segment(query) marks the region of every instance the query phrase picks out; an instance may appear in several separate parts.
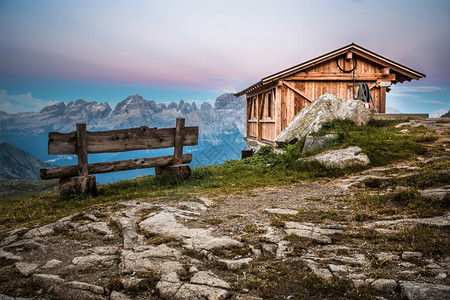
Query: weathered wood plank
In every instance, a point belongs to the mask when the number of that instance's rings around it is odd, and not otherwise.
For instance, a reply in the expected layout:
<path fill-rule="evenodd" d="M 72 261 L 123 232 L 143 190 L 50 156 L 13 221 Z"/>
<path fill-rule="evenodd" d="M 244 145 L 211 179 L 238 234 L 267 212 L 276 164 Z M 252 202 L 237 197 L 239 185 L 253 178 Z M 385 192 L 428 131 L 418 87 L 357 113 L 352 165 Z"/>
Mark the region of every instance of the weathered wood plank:
<path fill-rule="evenodd" d="M 319 73 L 315 72 L 313 73 L 298 73 L 294 76 L 289 77 L 284 80 L 290 80 L 297 81 L 295 80 L 308 81 L 337 81 L 346 80 L 353 81 L 353 74 L 335 73 Z M 363 74 L 358 74 L 354 77 L 356 81 L 375 81 L 382 78 L 385 80 L 395 80 L 395 74 L 372 73 L 367 73 Z"/>
<path fill-rule="evenodd" d="M 76 126 L 76 148 L 78 160 L 78 175 L 81 176 L 87 176 L 88 174 L 88 162 L 87 141 L 86 124 L 84 123 L 77 123 Z"/>
<path fill-rule="evenodd" d="M 88 153 L 105 153 L 152 149 L 158 149 L 174 147 L 175 143 L 175 128 L 169 128 L 159 129 L 143 126 L 138 128 L 104 131 L 87 131 L 87 141 L 88 139 L 87 150 Z M 53 132 L 49 132 L 48 154 L 77 154 L 76 149 L 76 132 L 65 133 Z M 198 144 L 198 127 L 185 127 L 185 133 L 183 143 L 184 146 L 193 146 Z"/>
<path fill-rule="evenodd" d="M 167 156 L 148 158 L 135 159 L 97 163 L 88 164 L 88 174 L 96 174 L 129 170 L 147 168 L 159 166 L 167 166 L 173 164 L 173 155 Z M 71 165 L 73 166 L 68 166 L 45 169 L 40 169 L 41 180 L 60 178 L 73 177 L 78 175 L 78 165 Z M 192 160 L 192 154 L 182 154 L 182 163 L 190 163 Z"/>
<path fill-rule="evenodd" d="M 176 121 L 175 141 L 174 150 L 174 156 L 173 165 L 180 165 L 181 163 L 181 158 L 183 151 L 184 130 L 185 120 L 184 118 L 177 118 Z"/>
<path fill-rule="evenodd" d="M 296 93 L 303 97 L 310 102 L 312 102 L 312 100 L 294 86 L 288 82 L 283 81 L 284 86 L 285 85 Z"/>

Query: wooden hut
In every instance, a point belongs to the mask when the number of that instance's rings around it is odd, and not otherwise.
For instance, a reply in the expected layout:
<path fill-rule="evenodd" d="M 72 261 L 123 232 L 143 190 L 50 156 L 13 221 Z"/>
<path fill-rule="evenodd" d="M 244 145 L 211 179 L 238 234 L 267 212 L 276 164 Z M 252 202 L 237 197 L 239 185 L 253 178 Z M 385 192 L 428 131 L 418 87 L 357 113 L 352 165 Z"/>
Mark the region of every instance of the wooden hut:
<path fill-rule="evenodd" d="M 274 145 L 275 138 L 292 120 L 298 112 L 318 97 L 326 93 L 331 93 L 342 99 L 355 99 L 359 88 L 354 85 L 362 82 L 368 84 L 378 113 L 384 113 L 386 105 L 386 94 L 391 84 L 423 78 L 425 75 L 379 55 L 353 43 L 349 45 L 287 69 L 263 78 L 258 82 L 236 94 L 236 96 L 246 95 L 247 103 L 247 133 L 246 137 L 247 143 L 256 143 L 260 145 Z"/>

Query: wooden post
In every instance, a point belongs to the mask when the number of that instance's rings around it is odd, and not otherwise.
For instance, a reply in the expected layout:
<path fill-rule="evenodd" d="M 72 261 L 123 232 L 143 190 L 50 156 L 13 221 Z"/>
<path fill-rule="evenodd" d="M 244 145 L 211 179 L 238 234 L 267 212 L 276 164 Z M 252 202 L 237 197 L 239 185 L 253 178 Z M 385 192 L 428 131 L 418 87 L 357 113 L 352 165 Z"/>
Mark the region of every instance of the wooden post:
<path fill-rule="evenodd" d="M 73 193 L 77 194 L 82 193 L 91 194 L 95 197 L 97 193 L 96 184 L 96 180 L 95 176 L 89 176 L 88 165 L 88 155 L 87 146 L 88 142 L 87 138 L 86 125 L 85 123 L 76 123 L 76 149 L 78 160 L 78 175 L 80 176 L 75 177 L 61 178 L 59 181 L 59 189 L 61 194 L 68 193 Z"/>
<path fill-rule="evenodd" d="M 380 101 L 378 111 L 378 113 L 385 113 L 386 107 L 386 87 L 381 87 L 380 90 Z"/>
<path fill-rule="evenodd" d="M 174 166 L 179 165 L 182 163 L 181 159 L 183 151 L 184 130 L 185 124 L 185 119 L 183 118 L 177 118 L 176 121 L 175 141 L 174 150 L 174 159 L 173 164 Z"/>
<path fill-rule="evenodd" d="M 78 175 L 81 176 L 87 176 L 88 174 L 88 160 L 87 147 L 87 143 L 86 124 L 84 123 L 77 123 L 76 126 L 76 130 L 77 147 L 76 145 L 78 160 Z"/>

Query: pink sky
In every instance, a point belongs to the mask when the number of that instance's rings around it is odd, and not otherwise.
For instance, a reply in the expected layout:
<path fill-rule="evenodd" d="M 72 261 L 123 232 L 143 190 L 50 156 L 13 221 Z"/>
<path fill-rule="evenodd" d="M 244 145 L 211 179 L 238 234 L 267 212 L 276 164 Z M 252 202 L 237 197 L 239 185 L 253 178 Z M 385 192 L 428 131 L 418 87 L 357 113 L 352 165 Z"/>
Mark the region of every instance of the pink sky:
<path fill-rule="evenodd" d="M 132 94 L 142 91 L 144 98 L 158 101 L 179 100 L 211 100 L 224 91 L 238 91 L 266 76 L 338 48 L 353 42 L 427 75 L 424 80 L 396 86 L 388 96 L 388 104 L 401 110 L 415 109 L 431 113 L 439 109 L 449 110 L 450 62 L 450 5 L 448 1 L 267 1 L 76 1 L 43 0 L 39 1 L 3 0 L 0 4 L 0 92 L 0 110 L 7 110 L 5 102 L 19 110 L 19 96 L 28 95 L 40 100 L 39 104 L 79 99 L 108 101 L 113 104 Z M 412 106 L 406 101 L 411 101 L 417 104 Z"/>

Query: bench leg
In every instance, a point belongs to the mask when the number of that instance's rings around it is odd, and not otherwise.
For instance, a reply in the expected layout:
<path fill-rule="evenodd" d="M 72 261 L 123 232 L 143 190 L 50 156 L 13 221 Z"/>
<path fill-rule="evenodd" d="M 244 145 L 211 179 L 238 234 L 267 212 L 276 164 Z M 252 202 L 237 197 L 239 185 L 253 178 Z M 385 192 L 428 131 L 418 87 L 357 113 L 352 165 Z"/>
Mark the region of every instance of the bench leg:
<path fill-rule="evenodd" d="M 92 174 L 87 176 L 81 176 L 66 178 L 61 178 L 59 181 L 59 190 L 61 194 L 79 194 L 83 193 L 88 194 L 95 196 L 97 195 L 96 178 Z"/>
<path fill-rule="evenodd" d="M 187 180 L 191 175 L 191 170 L 189 165 L 175 165 L 175 166 L 155 167 L 155 172 L 156 176 L 160 175 L 165 172 L 167 172 L 177 177 L 182 180 Z"/>

